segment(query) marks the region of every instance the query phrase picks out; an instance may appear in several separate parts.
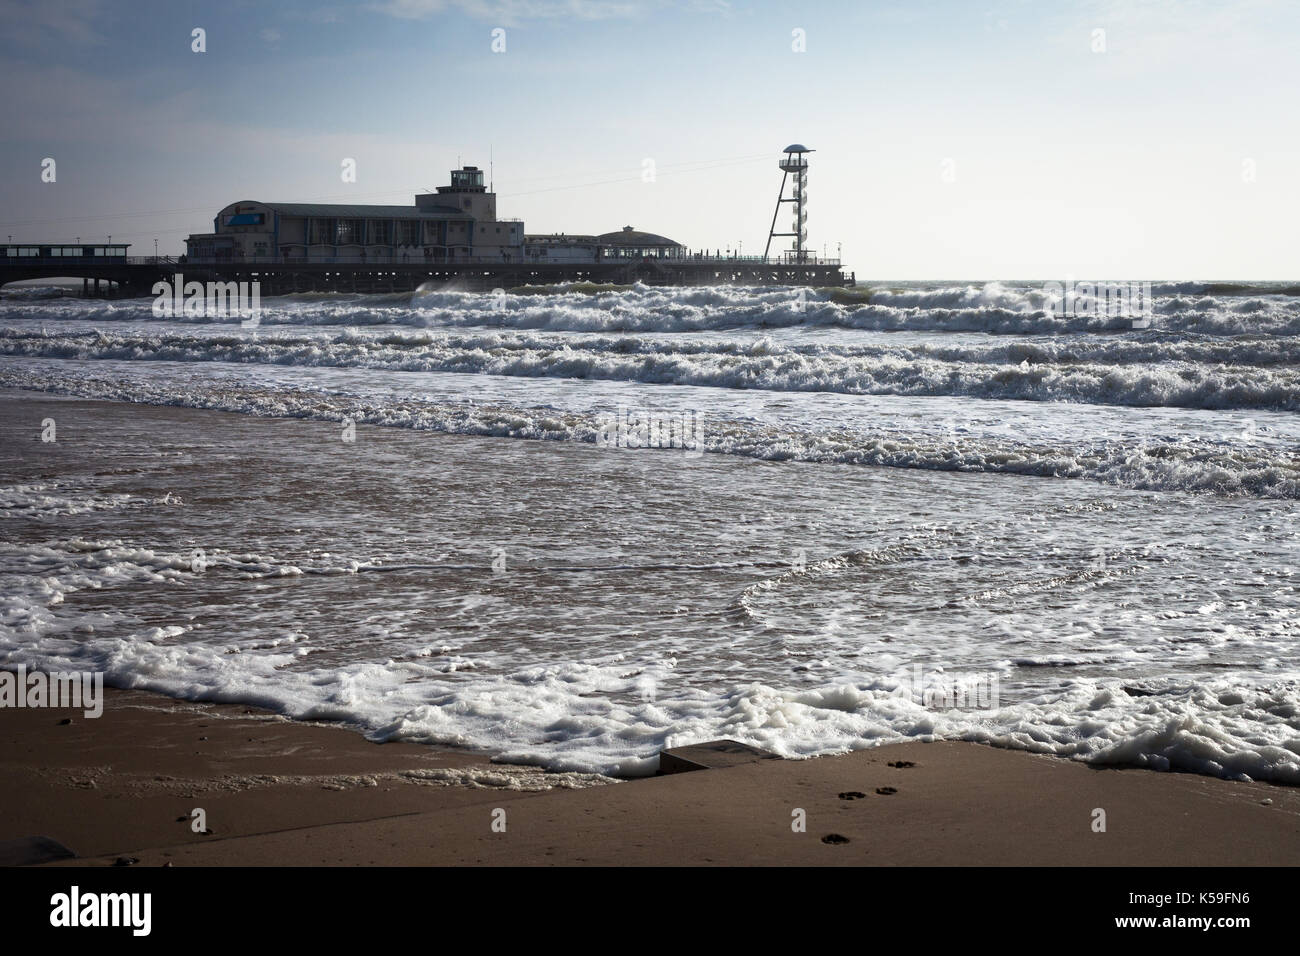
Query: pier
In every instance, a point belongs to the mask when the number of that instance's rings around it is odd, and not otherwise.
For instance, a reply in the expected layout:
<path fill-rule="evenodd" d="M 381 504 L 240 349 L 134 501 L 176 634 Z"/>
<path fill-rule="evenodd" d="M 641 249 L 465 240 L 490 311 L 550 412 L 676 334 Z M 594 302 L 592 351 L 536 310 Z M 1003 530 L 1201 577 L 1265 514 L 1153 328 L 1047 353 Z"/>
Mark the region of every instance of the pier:
<path fill-rule="evenodd" d="M 186 282 L 259 282 L 262 296 L 301 292 L 390 293 L 445 289 L 480 291 L 571 283 L 626 285 L 683 286 L 837 287 L 854 284 L 853 274 L 845 275 L 838 260 L 694 255 L 671 258 L 622 259 L 598 262 L 523 262 L 484 257 L 445 262 L 410 261 L 412 257 L 259 258 L 248 261 L 158 256 L 138 257 L 102 255 L 58 256 L 40 255 L 0 255 L 0 286 L 22 280 L 82 278 L 84 295 L 102 297 L 137 297 L 151 295 L 156 282 L 173 283 L 179 273 Z"/>
<path fill-rule="evenodd" d="M 82 278 L 85 296 L 151 296 L 157 283 L 254 283 L 262 297 L 303 292 L 394 293 L 444 289 L 488 291 L 573 283 L 666 286 L 835 287 L 855 285 L 855 275 L 845 275 L 839 258 L 817 257 L 807 245 L 807 147 L 795 143 L 783 152 L 781 188 L 763 256 L 693 250 L 679 241 L 627 225 L 604 234 L 527 233 L 521 219 L 498 217 L 494 188 L 476 165 L 450 170 L 449 183 L 415 195 L 411 205 L 330 204 L 239 200 L 217 211 L 211 232 L 190 234 L 184 256 L 128 257 L 128 244 L 67 242 L 8 242 L 0 256 L 0 284 L 33 279 Z M 786 203 L 793 207 L 792 231 L 776 231 L 777 216 Z M 768 254 L 776 237 L 793 237 L 793 248 L 772 257 Z"/>

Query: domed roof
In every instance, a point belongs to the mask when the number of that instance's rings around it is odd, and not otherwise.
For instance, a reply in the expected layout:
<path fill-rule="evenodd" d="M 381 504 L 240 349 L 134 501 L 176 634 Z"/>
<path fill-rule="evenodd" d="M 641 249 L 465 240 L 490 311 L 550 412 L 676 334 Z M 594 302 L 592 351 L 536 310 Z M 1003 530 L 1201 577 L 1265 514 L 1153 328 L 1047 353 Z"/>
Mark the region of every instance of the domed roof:
<path fill-rule="evenodd" d="M 597 241 L 601 244 L 609 246 L 619 246 L 645 248 L 650 247 L 676 247 L 681 245 L 677 242 L 663 236 L 647 232 L 635 230 L 632 226 L 625 226 L 622 230 L 603 234 L 596 237 Z"/>
<path fill-rule="evenodd" d="M 784 149 L 783 152 L 788 154 L 791 153 L 796 153 L 809 152 L 813 151 L 801 144 L 792 144 Z"/>

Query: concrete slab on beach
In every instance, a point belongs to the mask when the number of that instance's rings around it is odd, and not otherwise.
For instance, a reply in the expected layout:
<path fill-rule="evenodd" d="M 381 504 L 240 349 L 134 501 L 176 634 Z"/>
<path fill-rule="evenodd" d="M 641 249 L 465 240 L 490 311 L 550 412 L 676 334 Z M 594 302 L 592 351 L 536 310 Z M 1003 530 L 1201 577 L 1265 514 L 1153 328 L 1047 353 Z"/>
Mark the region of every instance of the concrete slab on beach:
<path fill-rule="evenodd" d="M 661 752 L 659 768 L 660 774 L 670 774 L 728 767 L 759 760 L 778 759 L 777 755 L 737 741 L 724 739 L 667 749 Z"/>

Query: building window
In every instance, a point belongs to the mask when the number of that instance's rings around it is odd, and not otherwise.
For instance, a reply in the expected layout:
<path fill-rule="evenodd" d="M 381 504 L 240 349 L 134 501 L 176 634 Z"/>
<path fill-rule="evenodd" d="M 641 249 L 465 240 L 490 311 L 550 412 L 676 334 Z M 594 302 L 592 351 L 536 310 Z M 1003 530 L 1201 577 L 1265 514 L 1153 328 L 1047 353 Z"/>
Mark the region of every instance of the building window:
<path fill-rule="evenodd" d="M 483 187 L 483 175 L 482 171 L 476 169 L 469 168 L 465 169 L 451 171 L 451 184 L 454 188 Z"/>
<path fill-rule="evenodd" d="M 363 241 L 364 235 L 364 221 L 359 219 L 338 219 L 337 224 L 335 243 L 339 245 L 355 244 Z"/>
<path fill-rule="evenodd" d="M 312 219 L 309 240 L 312 245 L 327 245 L 332 243 L 335 231 L 335 221 L 331 219 Z"/>

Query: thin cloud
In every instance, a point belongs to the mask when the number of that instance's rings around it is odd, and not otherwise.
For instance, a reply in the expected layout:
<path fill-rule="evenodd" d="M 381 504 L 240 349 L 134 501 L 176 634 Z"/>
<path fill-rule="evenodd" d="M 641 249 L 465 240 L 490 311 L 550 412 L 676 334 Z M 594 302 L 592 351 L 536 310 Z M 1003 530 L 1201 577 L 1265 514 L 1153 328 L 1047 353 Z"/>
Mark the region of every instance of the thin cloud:
<path fill-rule="evenodd" d="M 457 11 L 480 20 L 510 24 L 531 20 L 567 18 L 584 21 L 634 18 L 646 9 L 646 4 L 632 0 L 389 0 L 383 3 L 373 5 L 373 9 L 399 19 L 425 19 L 444 12 Z"/>
<path fill-rule="evenodd" d="M 101 0 L 66 0 L 58 5 L 40 0 L 10 0 L 0 4 L 0 35 L 15 45 L 26 47 L 44 47 L 53 44 L 91 45 L 104 42 L 95 24 L 102 10 Z"/>

